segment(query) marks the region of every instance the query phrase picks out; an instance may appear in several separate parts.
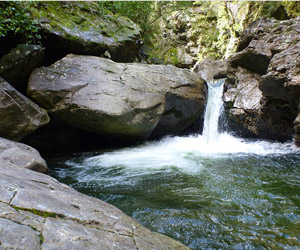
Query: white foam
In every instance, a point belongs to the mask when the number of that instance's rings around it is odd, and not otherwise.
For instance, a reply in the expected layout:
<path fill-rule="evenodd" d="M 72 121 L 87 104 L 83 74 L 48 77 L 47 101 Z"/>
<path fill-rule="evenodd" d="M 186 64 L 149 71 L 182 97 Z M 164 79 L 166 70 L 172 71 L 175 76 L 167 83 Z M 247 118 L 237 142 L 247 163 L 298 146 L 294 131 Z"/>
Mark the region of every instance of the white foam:
<path fill-rule="evenodd" d="M 156 171 L 160 169 L 169 169 L 174 168 L 187 172 L 195 172 L 200 171 L 203 166 L 203 159 L 222 157 L 233 157 L 239 155 L 247 155 L 251 154 L 256 155 L 281 154 L 285 154 L 298 152 L 298 149 L 294 146 L 292 142 L 286 143 L 269 142 L 260 140 L 252 141 L 234 137 L 228 134 L 218 132 L 218 122 L 222 105 L 222 100 L 223 86 L 225 79 L 221 79 L 208 83 L 209 95 L 205 115 L 204 130 L 203 135 L 190 136 L 186 137 L 167 137 L 157 142 L 149 142 L 137 147 L 126 148 L 107 153 L 99 154 L 101 155 L 86 158 L 81 166 L 75 164 L 76 167 L 80 168 L 84 166 L 85 169 L 89 167 L 93 168 L 98 166 L 102 168 L 121 167 L 131 169 L 136 174 L 149 171 Z M 70 162 L 66 164 L 73 165 L 75 163 Z"/>
<path fill-rule="evenodd" d="M 184 137 L 167 137 L 157 142 L 150 142 L 138 147 L 134 147 L 126 148 L 107 153 L 100 154 L 100 155 L 87 158 L 83 161 L 85 166 L 93 166 L 97 165 L 103 167 L 122 166 L 127 168 L 145 170 L 156 170 L 168 167 L 175 167 L 183 171 L 192 172 L 199 171 L 202 166 L 201 162 L 197 160 L 202 158 L 233 157 L 236 155 L 257 155 L 286 154 L 299 152 L 298 148 L 294 146 L 292 142 L 284 143 L 264 141 L 263 140 L 251 141 L 234 137 L 228 134 L 220 134 L 217 141 L 207 143 L 206 138 L 200 135 Z"/>

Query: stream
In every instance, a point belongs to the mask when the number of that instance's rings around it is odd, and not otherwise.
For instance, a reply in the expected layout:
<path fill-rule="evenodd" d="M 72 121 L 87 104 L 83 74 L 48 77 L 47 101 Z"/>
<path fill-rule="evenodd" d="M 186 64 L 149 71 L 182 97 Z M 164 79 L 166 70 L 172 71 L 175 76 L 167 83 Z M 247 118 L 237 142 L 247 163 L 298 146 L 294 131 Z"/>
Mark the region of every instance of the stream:
<path fill-rule="evenodd" d="M 86 152 L 49 160 L 52 176 L 85 194 L 96 197 L 116 206 L 150 229 L 164 234 L 183 243 L 192 249 L 300 249 L 300 150 L 294 146 L 293 142 L 281 143 L 270 141 L 237 138 L 227 133 L 219 133 L 218 128 L 219 118 L 222 107 L 222 94 L 224 79 L 209 84 L 209 93 L 205 116 L 203 135 L 165 137 L 159 141 L 146 142 L 142 145 L 120 149 Z"/>

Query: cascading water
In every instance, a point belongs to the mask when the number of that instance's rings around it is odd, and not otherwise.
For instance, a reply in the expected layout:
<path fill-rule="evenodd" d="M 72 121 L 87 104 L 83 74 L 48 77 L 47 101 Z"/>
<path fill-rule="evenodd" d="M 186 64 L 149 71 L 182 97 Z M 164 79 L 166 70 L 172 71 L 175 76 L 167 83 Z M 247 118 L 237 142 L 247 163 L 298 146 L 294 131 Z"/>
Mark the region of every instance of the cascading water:
<path fill-rule="evenodd" d="M 223 103 L 222 99 L 223 91 L 223 86 L 226 79 L 219 79 L 221 80 L 216 80 L 207 83 L 208 89 L 208 97 L 205 111 L 203 135 L 207 142 L 216 142 L 218 138 L 218 123 L 221 110 Z"/>
<path fill-rule="evenodd" d="M 223 79 L 209 84 L 209 91 L 203 135 L 183 137 L 167 137 L 157 142 L 149 142 L 140 146 L 111 151 L 85 153 L 64 159 L 53 160 L 49 165 L 53 167 L 52 175 L 82 192 L 102 199 L 116 206 L 154 231 L 160 232 L 180 241 L 193 249 L 300 249 L 300 152 L 291 142 L 282 143 L 258 140 L 254 141 L 234 137 L 225 133 L 218 133 L 218 121 L 222 104 Z"/>

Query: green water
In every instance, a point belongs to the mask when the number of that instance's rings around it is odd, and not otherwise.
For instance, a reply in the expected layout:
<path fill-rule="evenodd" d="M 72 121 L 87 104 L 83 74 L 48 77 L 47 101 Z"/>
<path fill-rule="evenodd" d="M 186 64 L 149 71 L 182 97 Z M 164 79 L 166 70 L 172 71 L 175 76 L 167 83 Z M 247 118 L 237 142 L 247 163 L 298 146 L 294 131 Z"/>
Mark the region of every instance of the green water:
<path fill-rule="evenodd" d="M 193 249 L 300 249 L 300 153 L 290 145 L 266 142 L 250 142 L 240 141 L 235 145 L 234 140 L 224 145 L 225 151 L 212 146 L 218 152 L 213 153 L 200 141 L 203 146 L 200 150 L 195 141 L 201 137 L 187 139 L 178 137 L 161 142 L 143 145 L 139 147 L 123 149 L 111 152 L 99 152 L 83 153 L 67 158 L 54 159 L 50 163 L 53 176 L 83 193 L 99 198 L 116 206 L 130 216 L 136 218 L 139 222 L 152 230 L 169 236 L 183 243 Z M 235 147 L 231 153 L 228 148 Z"/>

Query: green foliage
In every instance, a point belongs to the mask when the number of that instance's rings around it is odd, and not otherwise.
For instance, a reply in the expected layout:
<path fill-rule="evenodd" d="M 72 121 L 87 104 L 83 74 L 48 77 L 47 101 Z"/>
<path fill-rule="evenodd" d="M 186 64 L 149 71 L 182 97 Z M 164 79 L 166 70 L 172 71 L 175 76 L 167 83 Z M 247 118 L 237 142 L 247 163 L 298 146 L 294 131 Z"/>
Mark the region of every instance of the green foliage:
<path fill-rule="evenodd" d="M 165 63 L 170 63 L 174 65 L 176 65 L 178 62 L 178 50 L 176 48 L 172 48 L 168 50 L 166 54 L 164 59 Z"/>
<path fill-rule="evenodd" d="M 278 20 L 283 20 L 288 19 L 288 16 L 284 7 L 282 4 L 282 2 L 272 1 L 266 1 L 259 5 L 259 11 L 258 15 L 262 17 L 274 18 Z"/>
<path fill-rule="evenodd" d="M 99 7 L 105 12 L 105 8 L 114 14 L 118 14 L 129 18 L 134 22 L 140 25 L 140 26 L 144 32 L 150 29 L 150 24 L 148 19 L 150 14 L 154 11 L 152 2 L 150 1 L 100 1 L 102 2 L 98 2 Z"/>
<path fill-rule="evenodd" d="M 40 29 L 39 25 L 37 20 L 33 19 L 30 14 L 29 9 L 34 3 L 28 2 L 17 2 L 5 1 L 0 3 L 0 37 L 5 37 L 11 35 L 20 35 L 24 37 L 26 43 L 37 43 L 41 38 L 38 33 Z"/>
<path fill-rule="evenodd" d="M 228 3 L 224 1 L 213 1 L 211 2 L 198 2 L 197 5 L 201 10 L 199 14 L 194 17 L 196 21 L 192 24 L 191 28 L 198 31 L 198 35 L 197 44 L 200 48 L 200 52 L 197 59 L 201 62 L 204 58 L 209 57 L 213 59 L 219 59 L 228 57 L 235 49 L 237 41 L 237 37 L 239 33 L 242 29 L 242 18 L 243 14 L 240 10 L 235 13 L 235 15 L 232 13 Z M 230 4 L 236 4 L 234 1 Z"/>
<path fill-rule="evenodd" d="M 172 12 L 176 10 L 184 11 L 187 7 L 191 7 L 193 3 L 190 1 L 99 1 L 98 4 L 103 13 L 108 10 L 109 11 L 116 15 L 120 15 L 125 16 L 129 18 L 140 26 L 142 30 L 142 37 L 149 46 L 151 43 L 151 38 L 155 37 L 155 33 L 159 32 L 156 25 L 156 21 L 164 15 L 170 14 Z"/>
<path fill-rule="evenodd" d="M 285 8 L 286 11 L 289 17 L 294 18 L 298 16 L 300 16 L 300 2 L 298 1 L 283 1 L 282 3 Z"/>

